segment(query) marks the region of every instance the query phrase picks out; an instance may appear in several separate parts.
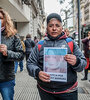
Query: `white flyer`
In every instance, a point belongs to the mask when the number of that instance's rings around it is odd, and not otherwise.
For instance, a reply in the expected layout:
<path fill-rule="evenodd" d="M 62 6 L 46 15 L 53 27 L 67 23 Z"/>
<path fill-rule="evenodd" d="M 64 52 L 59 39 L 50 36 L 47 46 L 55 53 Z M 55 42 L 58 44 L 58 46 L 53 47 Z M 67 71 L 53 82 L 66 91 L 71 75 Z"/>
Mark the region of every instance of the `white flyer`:
<path fill-rule="evenodd" d="M 44 50 L 44 70 L 43 68 L 44 72 L 45 72 L 49 74 L 50 74 L 50 80 L 53 81 L 67 82 L 67 63 L 64 59 L 64 57 L 67 53 L 67 48 L 53 47 L 45 47 Z"/>

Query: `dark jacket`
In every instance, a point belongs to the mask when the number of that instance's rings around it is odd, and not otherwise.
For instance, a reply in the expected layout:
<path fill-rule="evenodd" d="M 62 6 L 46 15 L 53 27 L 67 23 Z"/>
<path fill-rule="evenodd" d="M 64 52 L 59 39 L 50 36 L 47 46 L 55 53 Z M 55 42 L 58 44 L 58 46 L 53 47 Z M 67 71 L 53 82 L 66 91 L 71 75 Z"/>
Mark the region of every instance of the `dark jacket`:
<path fill-rule="evenodd" d="M 18 60 L 22 60 L 23 58 L 23 51 L 19 36 L 16 35 L 8 38 L 6 37 L 5 36 L 5 32 L 3 31 L 1 35 L 1 43 L 7 45 L 7 56 L 3 56 L 1 52 L 0 55 L 0 82 L 4 82 L 9 81 L 15 79 L 14 65 L 14 61 Z"/>
<path fill-rule="evenodd" d="M 38 78 L 37 73 L 41 70 L 43 70 L 43 65 L 44 51 L 44 47 L 62 47 L 64 45 L 68 52 L 66 53 L 71 54 L 70 48 L 69 47 L 65 39 L 67 37 L 64 35 L 62 36 L 57 40 L 51 40 L 48 38 L 47 37 L 44 41 L 44 43 L 41 48 L 39 52 L 38 47 L 38 45 L 36 45 L 31 54 L 29 57 L 28 61 L 27 62 L 27 68 L 30 75 L 37 79 L 38 84 L 43 88 L 46 90 L 53 91 L 62 91 L 67 89 L 71 87 L 77 80 L 77 72 L 80 72 L 85 68 L 86 64 L 86 60 L 84 56 L 77 45 L 74 40 L 72 40 L 74 45 L 74 46 L 73 50 L 74 48 L 73 54 L 77 57 L 77 61 L 76 65 L 73 66 L 69 64 L 67 64 L 67 82 L 58 82 L 52 81 L 49 83 L 43 82 Z"/>
<path fill-rule="evenodd" d="M 32 39 L 31 41 L 31 38 L 26 38 L 25 43 L 26 52 L 25 50 L 26 54 L 30 54 L 32 50 L 32 49 L 35 45 L 35 43 Z"/>
<path fill-rule="evenodd" d="M 90 52 L 90 48 L 89 50 L 90 46 L 90 38 L 89 40 L 86 36 L 86 38 L 82 39 L 82 41 L 84 49 L 84 53 L 85 57 L 89 58 Z"/>

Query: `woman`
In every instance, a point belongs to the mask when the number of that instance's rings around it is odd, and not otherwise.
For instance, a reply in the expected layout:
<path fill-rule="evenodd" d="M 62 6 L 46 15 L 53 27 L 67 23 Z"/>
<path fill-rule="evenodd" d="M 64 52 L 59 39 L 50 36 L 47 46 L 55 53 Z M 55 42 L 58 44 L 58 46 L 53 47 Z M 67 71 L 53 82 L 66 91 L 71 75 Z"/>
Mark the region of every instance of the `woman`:
<path fill-rule="evenodd" d="M 27 68 L 30 75 L 37 79 L 37 85 L 41 99 L 42 100 L 78 100 L 77 85 L 77 72 L 79 72 L 83 70 L 83 69 L 86 65 L 86 60 L 84 56 L 80 50 L 78 46 L 75 42 L 76 41 L 72 40 L 73 44 L 73 55 L 66 41 L 67 37 L 63 31 L 62 22 L 60 15 L 59 15 L 55 13 L 51 13 L 47 18 L 47 38 L 45 38 L 41 48 L 40 47 L 40 52 L 38 48 L 38 43 L 35 47 L 31 53 L 28 60 L 27 61 Z M 44 50 L 46 47 L 57 48 L 63 47 L 67 49 L 67 53 L 64 58 L 66 60 L 67 64 L 67 70 L 65 78 L 64 77 L 62 74 L 60 78 L 58 83 L 58 81 L 52 81 L 51 78 L 50 74 L 45 73 L 43 70 L 44 60 L 43 61 L 44 55 Z M 65 81 L 61 81 L 65 79 Z"/>
<path fill-rule="evenodd" d="M 86 58 L 87 62 L 87 64 L 84 71 L 85 74 L 83 79 L 80 79 L 83 81 L 88 79 L 88 71 L 90 64 L 89 59 L 90 61 L 90 32 L 89 30 L 88 35 L 86 38 L 82 39 L 82 41 L 84 48 L 84 54 Z"/>
<path fill-rule="evenodd" d="M 23 51 L 22 46 L 20 40 L 20 38 L 16 35 L 15 35 L 17 32 L 15 28 L 14 27 L 13 22 L 12 22 L 10 17 L 8 13 L 2 9 L 0 9 L 0 13 L 1 27 L 1 37 L 0 52 L 0 92 L 2 96 L 3 100 L 13 100 L 14 94 L 15 78 L 14 65 L 14 61 L 18 60 L 22 60 L 23 58 Z"/>

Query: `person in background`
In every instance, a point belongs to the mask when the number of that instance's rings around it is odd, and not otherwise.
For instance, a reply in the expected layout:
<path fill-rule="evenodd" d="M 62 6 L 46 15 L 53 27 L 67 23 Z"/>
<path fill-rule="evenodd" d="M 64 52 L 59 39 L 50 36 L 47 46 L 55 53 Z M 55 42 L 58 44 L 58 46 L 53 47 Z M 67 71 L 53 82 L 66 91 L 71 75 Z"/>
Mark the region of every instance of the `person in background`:
<path fill-rule="evenodd" d="M 88 74 L 88 70 L 90 65 L 90 32 L 89 30 L 88 35 L 86 38 L 82 39 L 82 41 L 84 48 L 84 54 L 86 58 L 87 62 L 87 64 L 85 68 L 84 73 L 85 73 L 84 78 L 80 79 L 83 81 L 83 80 L 87 80 L 88 78 L 87 79 Z"/>
<path fill-rule="evenodd" d="M 21 73 L 23 70 L 24 65 L 23 64 L 23 60 L 19 61 L 20 62 L 16 61 L 15 62 L 15 73 L 17 73 L 18 66 L 19 64 L 20 70 Z M 23 37 L 21 37 L 21 42 L 23 49 L 24 55 L 25 53 L 25 45 L 23 41 Z"/>
<path fill-rule="evenodd" d="M 26 52 L 25 50 L 26 56 L 26 62 L 32 50 L 35 45 L 35 43 L 32 39 L 31 41 L 31 36 L 32 35 L 28 34 L 26 35 L 26 39 L 24 43 L 25 43 Z"/>
<path fill-rule="evenodd" d="M 36 36 L 34 38 L 35 46 L 37 44 L 39 40 L 38 40 Z"/>
<path fill-rule="evenodd" d="M 19 36 L 15 33 L 17 33 L 16 29 L 15 29 L 12 21 L 9 15 L 4 9 L 0 9 L 0 13 L 1 27 L 1 37 L 0 52 L 0 92 L 2 96 L 3 100 L 13 100 L 14 96 L 14 92 L 15 80 L 14 63 L 14 61 L 18 61 L 23 59 L 23 51 Z"/>
<path fill-rule="evenodd" d="M 68 29 L 66 28 L 64 31 L 67 36 L 68 37 L 74 40 L 74 38 L 70 36 L 70 33 Z"/>
<path fill-rule="evenodd" d="M 43 34 L 42 40 L 45 40 L 43 39 L 47 38 L 47 34 L 46 32 L 44 36 Z"/>
<path fill-rule="evenodd" d="M 37 86 L 41 99 L 42 100 L 78 100 L 77 85 L 77 72 L 80 72 L 85 68 L 86 64 L 86 60 L 83 54 L 80 50 L 78 46 L 75 42 L 76 41 L 72 40 L 74 46 L 73 49 L 73 55 L 66 41 L 67 36 L 66 35 L 62 30 L 62 20 L 60 16 L 56 13 L 51 13 L 47 18 L 47 38 L 45 38 L 39 52 L 38 44 L 36 45 L 30 55 L 28 60 L 27 61 L 27 69 L 29 74 L 37 80 Z M 51 81 L 50 78 L 50 74 L 48 74 L 43 71 L 44 59 L 44 48 L 47 47 L 49 48 L 50 47 L 54 48 L 55 47 L 59 48 L 63 46 L 63 44 L 66 49 L 67 47 L 67 56 L 66 54 L 64 58 L 67 62 L 67 73 L 66 71 L 67 77 L 67 81 L 65 82 L 58 81 L 60 82 L 55 81 Z M 41 41 L 40 42 L 41 44 Z"/>

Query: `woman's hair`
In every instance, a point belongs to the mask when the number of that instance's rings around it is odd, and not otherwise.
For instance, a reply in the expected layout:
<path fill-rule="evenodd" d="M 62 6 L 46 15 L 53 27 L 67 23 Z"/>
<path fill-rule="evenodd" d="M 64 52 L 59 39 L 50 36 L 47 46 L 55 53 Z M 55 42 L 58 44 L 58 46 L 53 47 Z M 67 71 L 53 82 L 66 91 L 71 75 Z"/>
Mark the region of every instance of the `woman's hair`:
<path fill-rule="evenodd" d="M 8 13 L 2 9 L 0 9 L 0 13 L 3 15 L 4 19 L 3 19 L 5 22 L 5 28 L 6 36 L 9 37 L 14 35 L 18 32 L 17 31 L 14 27 L 14 25 Z"/>
<path fill-rule="evenodd" d="M 68 28 L 64 29 L 64 33 L 65 32 L 68 37 L 69 35 L 70 34 L 68 29 L 66 29 Z"/>
<path fill-rule="evenodd" d="M 64 28 L 64 32 L 68 32 L 70 31 L 66 28 L 65 30 Z"/>
<path fill-rule="evenodd" d="M 32 35 L 28 34 L 27 33 L 26 38 L 31 38 L 31 36 Z"/>

